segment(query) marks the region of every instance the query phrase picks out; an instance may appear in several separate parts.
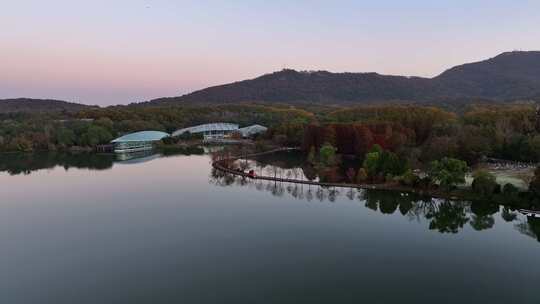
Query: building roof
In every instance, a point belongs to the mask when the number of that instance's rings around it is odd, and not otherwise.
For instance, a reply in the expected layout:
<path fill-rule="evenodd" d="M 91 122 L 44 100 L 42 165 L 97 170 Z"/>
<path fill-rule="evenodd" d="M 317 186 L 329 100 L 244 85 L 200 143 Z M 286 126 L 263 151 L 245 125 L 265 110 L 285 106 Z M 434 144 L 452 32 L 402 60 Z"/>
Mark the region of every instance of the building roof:
<path fill-rule="evenodd" d="M 172 133 L 172 136 L 178 136 L 183 134 L 187 132 L 194 133 L 198 133 L 212 131 L 233 131 L 238 129 L 239 128 L 238 124 L 228 123 L 210 123 L 208 124 L 204 124 L 190 127 L 186 128 L 180 129 Z"/>
<path fill-rule="evenodd" d="M 241 133 L 243 137 L 244 136 L 248 136 L 260 133 L 266 132 L 268 128 L 257 124 L 238 129 L 237 131 Z"/>
<path fill-rule="evenodd" d="M 158 131 L 139 131 L 141 132 L 130 133 L 115 139 L 110 142 L 113 143 L 128 142 L 149 141 L 158 141 L 165 137 L 167 137 L 171 135 L 169 134 L 164 132 Z"/>

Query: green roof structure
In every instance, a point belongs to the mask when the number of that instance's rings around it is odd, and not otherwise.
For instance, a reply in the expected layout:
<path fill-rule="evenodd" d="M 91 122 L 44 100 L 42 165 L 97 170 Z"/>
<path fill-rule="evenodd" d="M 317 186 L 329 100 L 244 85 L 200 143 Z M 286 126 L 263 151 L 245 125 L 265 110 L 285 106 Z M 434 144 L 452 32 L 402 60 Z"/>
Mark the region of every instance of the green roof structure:
<path fill-rule="evenodd" d="M 170 136 L 170 134 L 164 132 L 158 131 L 139 131 L 141 132 L 137 132 L 124 135 L 111 141 L 111 143 L 134 142 L 147 142 L 158 141 L 166 137 Z"/>

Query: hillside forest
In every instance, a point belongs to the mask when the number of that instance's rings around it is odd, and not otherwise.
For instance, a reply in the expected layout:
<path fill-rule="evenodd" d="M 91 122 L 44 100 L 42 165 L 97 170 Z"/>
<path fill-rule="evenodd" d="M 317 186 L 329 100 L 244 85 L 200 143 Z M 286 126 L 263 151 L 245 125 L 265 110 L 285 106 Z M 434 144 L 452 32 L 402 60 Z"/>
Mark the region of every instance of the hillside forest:
<path fill-rule="evenodd" d="M 271 128 L 262 138 L 281 145 L 302 147 L 307 154 L 312 149 L 319 150 L 323 144 L 328 143 L 335 147 L 338 154 L 353 155 L 363 155 L 375 144 L 386 150 L 392 151 L 412 164 L 425 163 L 445 156 L 459 158 L 472 165 L 483 157 L 489 157 L 526 162 L 540 162 L 540 135 L 533 106 L 527 105 L 483 106 L 471 106 L 461 115 L 433 107 L 392 105 L 330 108 L 300 108 L 284 105 L 239 104 L 233 105 L 190 107 L 136 107 L 122 106 L 103 108 L 90 108 L 74 113 L 49 113 L 45 114 L 9 113 L 0 115 L 0 152 L 81 149 L 88 149 L 100 144 L 104 144 L 116 137 L 126 133 L 144 130 L 157 130 L 171 132 L 179 128 L 210 122 L 233 122 L 243 126 L 257 123 Z"/>

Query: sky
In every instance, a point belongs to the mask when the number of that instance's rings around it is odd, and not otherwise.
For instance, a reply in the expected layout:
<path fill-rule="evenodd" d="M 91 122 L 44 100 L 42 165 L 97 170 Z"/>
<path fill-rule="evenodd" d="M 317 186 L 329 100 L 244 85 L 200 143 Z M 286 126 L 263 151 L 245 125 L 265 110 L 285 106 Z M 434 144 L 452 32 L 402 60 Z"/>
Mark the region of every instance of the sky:
<path fill-rule="evenodd" d="M 377 72 L 383 74 L 432 77 L 455 65 L 486 59 L 505 51 L 520 50 L 540 50 L 540 1 L 459 0 L 357 1 L 231 0 L 227 1 L 107 0 L 80 1 L 70 0 L 2 0 L 0 11 L 0 98 L 28 97 L 33 98 L 52 98 L 88 104 L 109 105 L 143 101 L 166 96 L 177 96 L 210 86 L 248 79 L 286 68 L 301 70 L 326 70 L 334 72 Z"/>

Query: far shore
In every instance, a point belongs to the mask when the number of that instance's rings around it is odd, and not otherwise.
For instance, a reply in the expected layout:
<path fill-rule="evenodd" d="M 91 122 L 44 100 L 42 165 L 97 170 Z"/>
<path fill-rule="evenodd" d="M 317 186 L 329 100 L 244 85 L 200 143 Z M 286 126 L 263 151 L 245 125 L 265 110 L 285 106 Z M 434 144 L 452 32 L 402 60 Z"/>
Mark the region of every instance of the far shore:
<path fill-rule="evenodd" d="M 391 191 L 417 195 L 427 197 L 449 200 L 475 201 L 486 203 L 495 203 L 520 208 L 529 208 L 532 206 L 529 199 L 525 199 L 529 192 L 520 192 L 518 197 L 509 197 L 502 194 L 495 194 L 488 197 L 482 197 L 467 188 L 458 188 L 447 192 L 437 188 L 419 189 L 413 187 L 405 186 L 395 182 L 379 183 L 365 183 L 361 184 L 341 183 L 323 182 L 266 176 L 260 175 L 253 176 L 246 172 L 228 168 L 222 164 L 226 161 L 236 160 L 246 157 L 252 157 L 279 152 L 286 151 L 299 150 L 299 148 L 277 148 L 269 151 L 254 153 L 240 157 L 236 156 L 231 158 L 218 160 L 213 162 L 212 166 L 216 169 L 226 173 L 256 180 L 264 180 L 287 183 L 291 183 L 315 185 L 327 188 L 349 188 Z"/>

